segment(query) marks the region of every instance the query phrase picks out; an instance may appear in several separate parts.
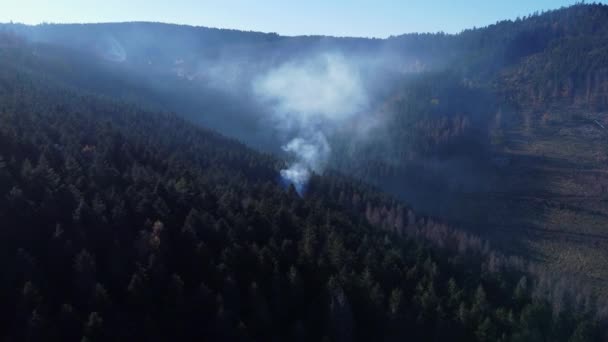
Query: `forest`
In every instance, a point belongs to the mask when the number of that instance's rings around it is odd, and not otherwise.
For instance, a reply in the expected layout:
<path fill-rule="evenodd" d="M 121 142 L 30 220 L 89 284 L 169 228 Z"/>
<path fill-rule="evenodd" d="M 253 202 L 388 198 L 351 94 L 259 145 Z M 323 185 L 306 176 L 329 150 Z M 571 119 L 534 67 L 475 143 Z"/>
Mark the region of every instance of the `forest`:
<path fill-rule="evenodd" d="M 546 298 L 533 296 L 535 281 L 514 268 L 489 265 L 480 246 L 465 239 L 455 251 L 446 247 L 435 252 L 429 243 L 414 237 L 417 226 L 432 225 L 395 201 L 362 184 L 339 175 L 316 176 L 305 199 L 276 181 L 280 160 L 254 152 L 240 144 L 194 126 L 173 115 L 143 111 L 134 106 L 71 91 L 3 67 L 0 123 L 2 251 L 2 327 L 4 338 L 20 340 L 164 340 L 168 338 L 234 340 L 397 340 L 405 338 L 440 340 L 530 340 L 541 337 L 567 341 L 599 340 L 601 331 L 594 310 L 573 298 L 557 311 Z"/>
<path fill-rule="evenodd" d="M 298 37 L 151 23 L 71 25 L 0 25 L 0 268 L 0 341 L 206 340 L 231 341 L 605 341 L 608 337 L 606 291 L 605 236 L 607 138 L 601 124 L 608 125 L 608 53 L 608 6 L 580 4 L 456 34 L 411 34 L 384 39 Z M 294 162 L 280 147 L 289 131 L 278 131 L 269 123 L 274 117 L 258 115 L 272 110 L 244 85 L 272 71 L 274 65 L 329 48 L 364 61 L 357 67 L 370 99 L 362 113 L 346 116 L 352 127 L 341 121 L 320 122 L 332 152 L 322 170 L 313 170 L 303 191 L 286 181 L 280 172 Z M 230 91 L 219 89 L 209 74 L 215 69 L 194 64 L 201 58 L 214 67 L 228 60 L 237 71 Z M 382 69 L 367 63 L 369 51 L 382 50 Z M 351 139 L 364 126 L 366 139 Z M 155 48 L 154 39 L 167 43 Z"/>

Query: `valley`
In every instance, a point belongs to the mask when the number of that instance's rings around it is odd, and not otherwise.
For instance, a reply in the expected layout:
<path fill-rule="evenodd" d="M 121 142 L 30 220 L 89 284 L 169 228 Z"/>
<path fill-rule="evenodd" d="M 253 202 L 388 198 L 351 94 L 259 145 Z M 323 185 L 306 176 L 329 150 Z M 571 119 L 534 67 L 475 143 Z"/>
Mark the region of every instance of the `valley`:
<path fill-rule="evenodd" d="M 370 340 L 555 341 L 603 341 L 608 332 L 608 5 L 580 3 L 457 33 L 410 33 L 384 39 L 319 36 L 296 36 L 149 22 L 81 24 L 0 24 L 0 265 L 5 270 L 0 279 L 0 341 L 56 339 L 70 341 L 202 339 L 219 340 L 366 341 Z"/>

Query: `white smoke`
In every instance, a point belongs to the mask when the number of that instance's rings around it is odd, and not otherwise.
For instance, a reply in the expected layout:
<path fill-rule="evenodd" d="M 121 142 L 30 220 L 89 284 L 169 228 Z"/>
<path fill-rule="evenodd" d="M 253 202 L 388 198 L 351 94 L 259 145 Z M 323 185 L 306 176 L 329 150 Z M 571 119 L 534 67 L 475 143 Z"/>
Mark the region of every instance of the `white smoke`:
<path fill-rule="evenodd" d="M 300 193 L 304 190 L 312 172 L 322 172 L 328 161 L 331 151 L 327 136 L 338 126 L 346 123 L 367 106 L 368 100 L 362 82 L 358 67 L 339 54 L 331 54 L 327 53 L 286 63 L 260 77 L 254 81 L 254 91 L 263 101 L 271 103 L 274 109 L 273 116 L 276 127 L 286 135 L 292 135 L 291 139 L 282 149 L 296 158 L 287 169 L 281 170 L 281 175 L 285 181 L 293 184 Z"/>
<path fill-rule="evenodd" d="M 295 138 L 287 144 L 283 146 L 283 150 L 296 156 L 296 161 L 291 164 L 289 168 L 285 169 L 280 172 L 284 180 L 291 182 L 299 193 L 303 193 L 305 185 L 310 177 L 312 171 L 317 172 L 321 172 L 325 166 L 329 157 L 331 150 L 326 138 L 322 133 L 318 132 L 315 134 L 306 138 L 300 137 Z"/>

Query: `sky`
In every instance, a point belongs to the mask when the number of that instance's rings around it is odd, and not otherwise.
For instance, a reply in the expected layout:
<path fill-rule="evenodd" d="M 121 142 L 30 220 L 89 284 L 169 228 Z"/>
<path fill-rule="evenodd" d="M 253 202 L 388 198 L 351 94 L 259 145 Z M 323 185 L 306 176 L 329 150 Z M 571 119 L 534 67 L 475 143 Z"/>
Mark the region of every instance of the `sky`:
<path fill-rule="evenodd" d="M 30 24 L 47 23 L 80 23 L 136 21 L 150 21 L 267 32 L 274 32 L 284 35 L 321 35 L 371 37 L 383 38 L 392 35 L 415 32 L 436 32 L 457 33 L 467 28 L 486 26 L 502 19 L 512 19 L 538 11 L 557 8 L 573 4 L 574 0 L 390 0 L 170 0 L 0 0 L 0 22 L 12 21 Z"/>

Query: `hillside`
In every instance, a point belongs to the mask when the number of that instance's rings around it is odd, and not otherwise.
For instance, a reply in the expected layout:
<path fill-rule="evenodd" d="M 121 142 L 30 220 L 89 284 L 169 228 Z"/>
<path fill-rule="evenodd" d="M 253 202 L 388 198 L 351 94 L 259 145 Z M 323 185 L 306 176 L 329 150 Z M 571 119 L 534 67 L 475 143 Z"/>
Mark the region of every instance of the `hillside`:
<path fill-rule="evenodd" d="M 0 293 L 7 304 L 0 325 L 9 340 L 48 335 L 64 339 L 165 339 L 182 331 L 189 336 L 213 336 L 217 339 L 290 339 L 311 340 L 387 339 L 438 339 L 525 341 L 550 336 L 550 340 L 600 339 L 608 279 L 608 52 L 608 6 L 579 4 L 456 34 L 410 34 L 382 39 L 342 38 L 314 36 L 296 37 L 155 23 L 0 25 L 0 217 L 10 228 L 2 231 L 0 254 L 7 272 Z M 297 159 L 286 147 L 292 138 L 308 138 L 319 131 L 328 150 L 304 188 L 290 187 L 281 172 Z"/>
<path fill-rule="evenodd" d="M 606 197 L 606 175 L 607 159 L 606 140 L 608 87 L 607 70 L 608 7 L 600 5 L 579 5 L 528 17 L 514 22 L 505 21 L 489 27 L 466 31 L 450 38 L 453 54 L 461 56 L 443 71 L 423 74 L 413 80 L 407 80 L 378 112 L 389 117 L 388 130 L 383 131 L 376 140 L 357 149 L 350 145 L 341 155 L 352 156 L 338 160 L 338 167 L 371 182 L 412 203 L 416 208 L 481 234 L 510 252 L 525 255 L 546 264 L 554 271 L 581 275 L 603 292 L 608 276 Z"/>
<path fill-rule="evenodd" d="M 356 71 L 368 101 L 360 113 L 344 122 L 322 122 L 312 130 L 329 127 L 326 135 L 332 150 L 327 166 L 366 181 L 413 205 L 417 210 L 444 219 L 492 240 L 508 253 L 526 255 L 562 271 L 585 277 L 602 290 L 608 279 L 606 247 L 605 186 L 606 155 L 603 127 L 607 127 L 606 106 L 608 102 L 606 44 L 608 33 L 608 6 L 580 4 L 456 34 L 411 34 L 382 39 L 315 37 L 282 37 L 278 35 L 152 23 L 64 25 L 3 25 L 5 35 L 29 48 L 4 50 L 16 67 L 91 93 L 99 93 L 150 109 L 170 111 L 262 150 L 284 156 L 285 137 L 292 133 L 281 128 L 293 124 L 276 123 L 275 108 L 261 100 L 252 83 L 286 66 L 301 66 L 327 52 L 338 57 L 350 71 Z"/>
<path fill-rule="evenodd" d="M 135 106 L 67 88 L 54 81 L 32 74 L 3 61 L 0 76 L 0 216 L 3 225 L 0 238 L 0 261 L 4 271 L 0 287 L 0 330 L 3 340 L 163 340 L 170 339 L 259 340 L 278 339 L 347 341 L 376 339 L 395 340 L 404 338 L 494 341 L 499 340 L 529 340 L 543 335 L 557 341 L 599 341 L 603 333 L 589 299 L 577 298 L 558 304 L 539 294 L 548 289 L 533 276 L 509 266 L 474 237 L 452 232 L 413 212 L 395 200 L 340 175 L 315 176 L 304 198 L 278 180 L 279 160 L 250 150 L 241 144 L 195 126 L 174 115 L 142 110 Z M 415 236 L 433 235 L 442 248 L 434 248 Z"/>

